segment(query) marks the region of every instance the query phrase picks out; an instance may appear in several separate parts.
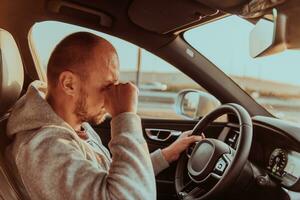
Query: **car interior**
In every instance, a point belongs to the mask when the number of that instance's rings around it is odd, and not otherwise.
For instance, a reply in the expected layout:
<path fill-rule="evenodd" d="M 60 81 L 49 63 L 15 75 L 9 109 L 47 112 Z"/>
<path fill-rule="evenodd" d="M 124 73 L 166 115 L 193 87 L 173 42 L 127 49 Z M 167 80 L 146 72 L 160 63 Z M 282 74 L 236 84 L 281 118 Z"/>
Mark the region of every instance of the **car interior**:
<path fill-rule="evenodd" d="M 278 24 L 275 28 L 294 27 L 285 33 L 292 33 L 285 37 L 276 35 L 271 48 L 254 51 L 253 56 L 268 55 L 286 48 L 299 49 L 300 30 L 293 20 L 300 9 L 300 3 L 296 0 L 279 0 L 275 1 L 263 0 L 179 0 L 175 1 L 161 0 L 88 0 L 38 0 L 16 1 L 1 0 L 0 13 L 0 152 L 0 200 L 30 199 L 22 185 L 18 185 L 7 161 L 5 151 L 7 146 L 12 142 L 13 138 L 8 138 L 5 133 L 7 119 L 14 104 L 26 91 L 29 84 L 35 80 L 43 80 L 43 75 L 37 66 L 37 58 L 29 41 L 30 30 L 36 23 L 48 21 L 58 21 L 87 28 L 120 38 L 138 46 L 165 60 L 217 98 L 219 106 L 207 114 L 198 118 L 187 118 L 183 113 L 183 99 L 188 92 L 196 92 L 190 89 L 178 95 L 176 102 L 176 112 L 183 114 L 181 119 L 142 118 L 143 133 L 149 148 L 149 152 L 168 146 L 177 139 L 181 132 L 193 129 L 193 134 L 205 133 L 207 140 L 192 146 L 183 153 L 178 161 L 156 176 L 157 200 L 177 199 L 249 199 L 300 200 L 300 124 L 277 118 L 269 112 L 213 63 L 189 44 L 183 36 L 184 32 L 195 27 L 200 27 L 235 14 L 254 24 L 262 18 L 275 21 L 275 14 L 271 17 L 273 7 L 278 9 Z M 101 124 L 93 127 L 100 136 L 103 143 L 107 147 L 110 140 L 110 117 Z M 217 118 L 227 115 L 226 121 Z M 213 42 L 214 38 L 208 38 Z M 286 21 L 281 21 L 285 17 Z"/>

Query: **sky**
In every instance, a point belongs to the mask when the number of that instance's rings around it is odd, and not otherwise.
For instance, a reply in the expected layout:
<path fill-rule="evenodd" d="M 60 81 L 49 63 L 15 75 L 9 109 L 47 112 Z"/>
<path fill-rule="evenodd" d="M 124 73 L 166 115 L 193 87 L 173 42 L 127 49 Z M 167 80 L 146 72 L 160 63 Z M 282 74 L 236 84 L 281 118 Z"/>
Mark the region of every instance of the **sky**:
<path fill-rule="evenodd" d="M 228 74 L 240 76 L 245 76 L 252 77 L 264 80 L 271 80 L 296 85 L 300 85 L 300 50 L 289 50 L 275 55 L 258 58 L 251 58 L 249 51 L 249 43 L 250 33 L 254 26 L 254 25 L 236 16 L 231 16 L 204 26 L 200 26 L 185 33 L 184 37 L 189 42 L 201 53 L 212 61 L 223 71 Z"/>
<path fill-rule="evenodd" d="M 291 84 L 300 86 L 300 51 L 286 51 L 276 55 L 252 59 L 249 53 L 249 35 L 254 26 L 248 22 L 235 16 L 231 16 L 212 23 L 201 26 L 188 31 L 184 35 L 185 39 L 196 49 L 201 53 L 208 58 L 222 70 L 229 75 L 253 77 L 264 80 L 269 80 Z M 121 70 L 126 71 L 135 69 L 137 62 L 137 51 L 138 47 L 132 44 L 118 38 L 84 28 L 59 22 L 49 21 L 35 24 L 32 29 L 31 36 L 31 41 L 34 45 L 33 46 L 38 53 L 38 57 L 45 67 L 51 52 L 57 43 L 68 34 L 79 31 L 88 31 L 99 35 L 110 41 L 116 48 L 119 55 Z M 147 72 L 176 72 L 179 71 L 169 64 L 161 59 L 144 50 L 142 50 L 142 71 Z"/>

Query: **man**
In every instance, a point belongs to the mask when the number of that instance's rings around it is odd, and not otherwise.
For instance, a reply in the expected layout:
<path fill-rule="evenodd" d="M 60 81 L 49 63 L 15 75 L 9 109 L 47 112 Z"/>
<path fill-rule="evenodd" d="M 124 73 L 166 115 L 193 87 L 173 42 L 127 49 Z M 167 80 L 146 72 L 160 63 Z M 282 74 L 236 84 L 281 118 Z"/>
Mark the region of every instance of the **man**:
<path fill-rule="evenodd" d="M 16 104 L 9 119 L 7 127 L 7 134 L 15 140 L 8 151 L 10 160 L 19 182 L 23 184 L 27 193 L 31 199 L 156 199 L 155 175 L 167 167 L 169 163 L 177 159 L 181 153 L 192 143 L 201 140 L 201 136 L 190 136 L 186 133 L 174 143 L 165 149 L 156 151 L 149 156 L 147 145 L 143 137 L 140 119 L 137 114 L 137 102 L 138 90 L 132 83 L 119 83 L 119 63 L 116 51 L 109 42 L 95 35 L 83 32 L 72 34 L 61 41 L 56 47 L 49 60 L 47 72 L 47 87 L 40 81 L 33 82 L 29 87 L 27 92 Z M 103 146 L 99 137 L 87 122 L 97 124 L 102 122 L 107 111 L 111 116 L 111 139 L 109 146 L 112 156 L 111 157 L 108 150 Z"/>

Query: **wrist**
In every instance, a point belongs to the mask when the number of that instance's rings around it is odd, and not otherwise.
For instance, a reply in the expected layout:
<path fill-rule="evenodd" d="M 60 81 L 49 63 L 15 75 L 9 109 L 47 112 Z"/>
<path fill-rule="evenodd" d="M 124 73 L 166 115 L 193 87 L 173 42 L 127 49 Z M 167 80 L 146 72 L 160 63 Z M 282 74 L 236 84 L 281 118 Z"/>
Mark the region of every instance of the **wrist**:
<path fill-rule="evenodd" d="M 110 113 L 112 117 L 113 118 L 118 116 L 124 113 L 130 113 L 137 114 L 136 110 L 132 109 L 125 109 L 127 110 L 123 109 L 125 110 L 119 110 L 115 112 Z"/>
<path fill-rule="evenodd" d="M 114 113 L 110 113 L 111 117 L 114 118 L 125 113 L 138 114 L 136 112 L 129 110 L 125 110 L 117 112 Z"/>
<path fill-rule="evenodd" d="M 162 153 L 165 159 L 168 163 L 170 163 L 178 159 L 179 158 L 179 154 L 178 156 L 177 153 L 173 151 L 172 150 L 170 147 L 165 147 L 167 148 L 162 149 Z"/>

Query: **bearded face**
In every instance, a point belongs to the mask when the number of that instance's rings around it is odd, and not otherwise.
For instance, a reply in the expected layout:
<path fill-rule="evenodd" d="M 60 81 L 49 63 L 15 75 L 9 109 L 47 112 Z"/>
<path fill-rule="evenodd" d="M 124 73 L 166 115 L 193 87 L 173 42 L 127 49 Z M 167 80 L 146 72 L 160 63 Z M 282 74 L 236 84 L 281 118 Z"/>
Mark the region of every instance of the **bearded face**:
<path fill-rule="evenodd" d="M 84 89 L 82 87 L 80 91 L 81 94 L 76 103 L 75 109 L 74 112 L 78 118 L 81 122 L 87 122 L 93 125 L 97 125 L 103 122 L 105 118 L 106 114 L 106 112 L 104 108 L 100 106 L 99 107 L 90 105 L 88 105 L 88 95 Z"/>

